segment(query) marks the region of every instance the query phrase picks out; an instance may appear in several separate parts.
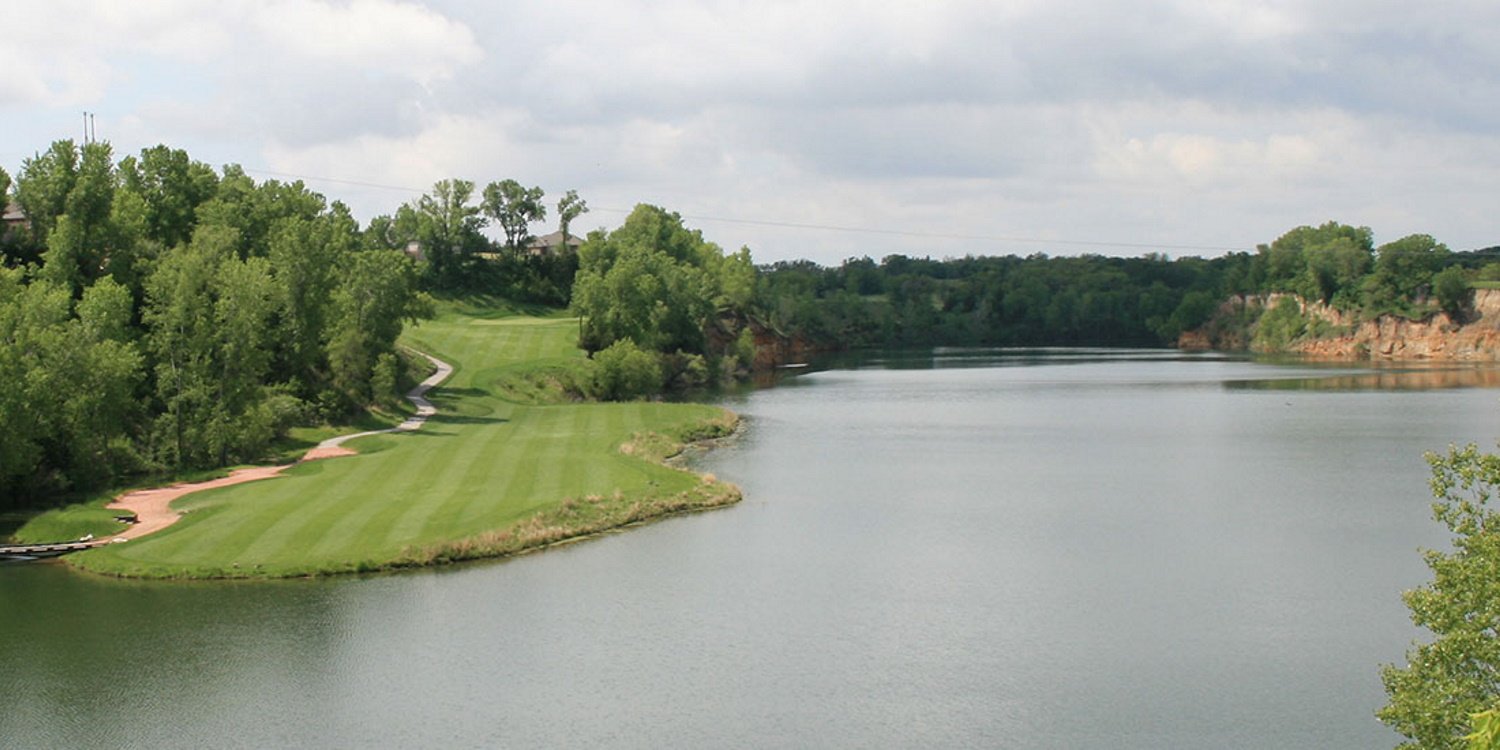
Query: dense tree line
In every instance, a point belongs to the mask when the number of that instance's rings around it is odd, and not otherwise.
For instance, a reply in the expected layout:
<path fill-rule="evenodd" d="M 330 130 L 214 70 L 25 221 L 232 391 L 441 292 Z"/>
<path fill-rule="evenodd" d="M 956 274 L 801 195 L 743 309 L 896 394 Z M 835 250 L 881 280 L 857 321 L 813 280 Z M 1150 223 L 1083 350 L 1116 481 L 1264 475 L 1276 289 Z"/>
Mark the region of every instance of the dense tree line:
<path fill-rule="evenodd" d="M 683 225 L 680 216 L 651 205 L 637 206 L 618 230 L 593 232 L 578 250 L 578 271 L 573 285 L 572 310 L 580 316 L 580 346 L 595 355 L 593 375 L 584 380 L 586 396 L 618 398 L 650 392 L 665 384 L 687 387 L 700 386 L 750 367 L 756 346 L 750 324 L 753 315 L 758 273 L 747 248 L 730 254 Z M 650 364 L 658 362 L 654 377 Z"/>
<path fill-rule="evenodd" d="M 1261 262 L 1253 270 L 1256 274 L 1252 279 L 1264 291 L 1294 293 L 1307 300 L 1323 302 L 1342 310 L 1360 312 L 1367 315 L 1392 314 L 1417 318 L 1432 311 L 1431 303 L 1455 315 L 1460 313 L 1474 277 L 1494 274 L 1500 267 L 1465 271 L 1464 265 L 1475 265 L 1475 254 L 1455 254 L 1428 234 L 1414 234 L 1375 248 L 1371 229 L 1329 222 L 1317 227 L 1303 226 L 1291 231 L 1259 250 Z"/>
<path fill-rule="evenodd" d="M 1229 253 L 1216 258 L 1119 257 L 967 256 L 938 260 L 890 254 L 877 263 L 868 257 L 852 258 L 833 268 L 803 260 L 753 267 L 747 249 L 730 255 L 683 225 L 679 215 L 641 205 L 618 231 L 592 234 L 581 250 L 571 305 L 582 318 L 580 344 L 592 353 L 622 344 L 655 354 L 663 370 L 653 379 L 638 365 L 636 383 L 688 384 L 737 372 L 753 360 L 756 343 L 778 338 L 826 348 L 956 345 L 1044 346 L 1067 345 L 1146 346 L 1173 345 L 1181 334 L 1215 320 L 1227 298 L 1288 292 L 1365 316 L 1388 314 L 1421 317 L 1441 308 L 1461 317 L 1473 283 L 1500 279 L 1500 264 L 1487 261 L 1489 253 L 1453 253 L 1428 235 L 1413 235 L 1375 248 L 1371 230 L 1334 223 L 1299 227 L 1252 252 Z M 1264 308 L 1244 306 L 1252 317 L 1229 321 L 1246 329 L 1240 340 L 1274 348 L 1310 330 L 1297 304 L 1279 306 L 1258 320 Z M 649 360 L 615 351 L 607 361 L 640 363 Z M 618 395 L 618 387 L 597 390 Z"/>
<path fill-rule="evenodd" d="M 541 187 L 526 188 L 512 178 L 490 183 L 477 196 L 475 183 L 460 178 L 436 182 L 432 191 L 400 207 L 394 214 L 373 218 L 366 234 L 372 247 L 403 250 L 410 248 L 420 253 L 424 287 L 437 291 L 491 293 L 521 302 L 563 307 L 569 304 L 579 256 L 567 246 L 571 224 L 589 208 L 575 191 L 568 191 L 555 205 L 564 244 L 545 252 L 532 251 L 530 226 L 547 218 L 547 208 Z M 489 239 L 484 230 L 497 226 L 505 236 L 502 242 Z"/>
<path fill-rule="evenodd" d="M 371 403 L 391 399 L 401 369 L 394 344 L 404 321 L 424 312 L 416 266 L 402 253 L 376 248 L 344 207 L 295 183 L 255 182 L 235 165 L 217 171 L 180 151 L 159 145 L 115 162 L 109 144 L 60 141 L 22 164 L 5 197 L 19 205 L 26 220 L 0 237 L 0 425 L 0 509 L 74 490 L 98 487 L 130 474 L 217 466 L 260 457 L 290 425 L 340 417 Z"/>
<path fill-rule="evenodd" d="M 893 254 L 876 263 L 868 258 L 851 259 L 832 269 L 804 262 L 780 263 L 766 268 L 760 298 L 769 324 L 776 330 L 817 341 L 842 342 L 854 346 L 973 345 L 1153 345 L 1172 341 L 1183 330 L 1201 324 L 1223 295 L 1226 281 L 1253 259 L 1245 253 L 1207 261 L 1193 257 L 1172 261 L 1163 257 L 1119 258 L 1089 255 L 1077 257 L 964 257 L 939 261 Z"/>
<path fill-rule="evenodd" d="M 1229 253 L 1216 258 L 1147 256 L 1131 258 L 1097 256 L 1049 257 L 1045 255 L 935 259 L 893 255 L 876 262 L 867 257 L 851 259 L 832 269 L 804 261 L 778 263 L 762 269 L 757 308 L 773 329 L 806 339 L 852 346 L 973 345 L 1170 345 L 1185 331 L 1204 325 L 1228 297 L 1285 292 L 1367 317 L 1390 313 L 1416 319 L 1442 309 L 1462 319 L 1474 283 L 1500 280 L 1500 267 L 1489 252 L 1454 253 L 1428 235 L 1412 235 L 1375 248 L 1371 230 L 1330 222 L 1317 227 L 1301 226 L 1253 252 Z"/>

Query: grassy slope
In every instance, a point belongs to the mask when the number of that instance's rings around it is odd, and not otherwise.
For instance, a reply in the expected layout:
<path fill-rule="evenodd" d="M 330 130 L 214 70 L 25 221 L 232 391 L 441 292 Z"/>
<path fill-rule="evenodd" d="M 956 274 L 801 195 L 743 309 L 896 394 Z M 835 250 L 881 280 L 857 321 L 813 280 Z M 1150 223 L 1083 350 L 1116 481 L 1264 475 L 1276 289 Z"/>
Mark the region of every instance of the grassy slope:
<path fill-rule="evenodd" d="M 583 357 L 573 345 L 577 322 L 571 319 L 484 318 L 450 304 L 439 317 L 408 332 L 406 342 L 456 366 L 451 380 L 429 395 L 439 411 L 419 432 L 364 438 L 351 444 L 361 455 L 300 464 L 276 479 L 188 495 L 173 506 L 187 513 L 176 525 L 149 537 L 76 555 L 73 562 L 98 572 L 152 576 L 291 575 L 369 569 L 451 557 L 432 553 L 431 548 L 512 526 L 541 510 L 575 506 L 567 499 L 605 496 L 629 499 L 645 495 L 697 491 L 704 485 L 698 477 L 623 454 L 618 448 L 637 432 L 669 430 L 725 415 L 720 409 L 695 405 L 658 403 L 522 405 L 496 397 L 493 383 L 509 370 L 528 369 Z"/>

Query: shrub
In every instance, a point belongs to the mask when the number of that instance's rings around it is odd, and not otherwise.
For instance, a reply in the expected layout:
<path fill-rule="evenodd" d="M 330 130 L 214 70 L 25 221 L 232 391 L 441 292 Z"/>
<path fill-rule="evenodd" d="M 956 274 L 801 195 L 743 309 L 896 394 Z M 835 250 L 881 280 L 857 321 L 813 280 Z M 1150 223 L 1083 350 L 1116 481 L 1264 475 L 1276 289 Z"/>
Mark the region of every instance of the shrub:
<path fill-rule="evenodd" d="M 397 382 L 399 367 L 399 363 L 396 356 L 388 352 L 380 354 L 373 369 L 370 385 L 374 402 L 378 405 L 385 408 L 396 408 L 399 404 L 397 393 Z"/>
<path fill-rule="evenodd" d="M 630 339 L 622 339 L 594 354 L 584 378 L 584 389 L 587 396 L 601 400 L 619 401 L 637 398 L 659 391 L 663 384 L 663 373 L 657 355 L 643 350 Z"/>
<path fill-rule="evenodd" d="M 1462 268 L 1455 266 L 1451 266 L 1433 276 L 1433 293 L 1442 309 L 1456 321 L 1460 320 L 1463 312 L 1469 303 L 1471 286 Z"/>
<path fill-rule="evenodd" d="M 1303 315 L 1297 300 L 1291 297 L 1282 297 L 1274 307 L 1263 314 L 1257 323 L 1255 329 L 1254 348 L 1264 351 L 1280 351 L 1305 334 L 1308 328 L 1308 321 Z"/>

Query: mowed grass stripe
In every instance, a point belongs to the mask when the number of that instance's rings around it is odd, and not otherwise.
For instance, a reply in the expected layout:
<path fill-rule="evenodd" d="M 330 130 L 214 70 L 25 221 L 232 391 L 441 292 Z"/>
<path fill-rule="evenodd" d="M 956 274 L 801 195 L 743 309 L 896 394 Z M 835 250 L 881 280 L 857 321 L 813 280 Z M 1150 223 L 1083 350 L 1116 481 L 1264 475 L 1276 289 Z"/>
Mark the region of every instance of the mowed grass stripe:
<path fill-rule="evenodd" d="M 475 446 L 476 450 L 465 467 L 464 485 L 473 491 L 453 495 L 445 507 L 445 517 L 434 519 L 448 534 L 460 529 L 500 523 L 502 518 L 512 520 L 522 512 L 523 504 L 517 496 L 517 474 L 526 462 L 527 452 L 534 439 L 531 435 L 533 409 L 519 408 L 512 411 L 512 417 L 503 430 L 495 430 L 488 440 Z"/>
<path fill-rule="evenodd" d="M 403 549 L 445 543 L 502 528 L 565 499 L 655 489 L 674 491 L 697 483 L 693 476 L 624 455 L 618 448 L 635 433 L 715 418 L 720 412 L 712 407 L 657 403 L 520 406 L 493 396 L 493 379 L 506 368 L 584 356 L 574 347 L 577 320 L 474 320 L 449 312 L 410 331 L 405 343 L 453 363 L 454 378 L 428 395 L 440 410 L 420 431 L 363 438 L 350 445 L 364 455 L 298 465 L 278 478 L 186 496 L 176 506 L 193 510 L 172 529 L 122 545 L 114 545 L 83 556 L 88 566 L 107 572 L 171 575 L 200 571 L 208 576 L 261 566 L 265 572 L 287 574 L 349 569 L 356 563 L 394 560 Z"/>
<path fill-rule="evenodd" d="M 411 476 L 400 465 L 378 460 L 378 454 L 360 463 L 371 468 L 367 473 L 355 473 L 329 497 L 327 514 L 320 519 L 324 532 L 314 539 L 311 528 L 293 540 L 296 549 L 306 549 L 306 561 L 346 559 L 358 555 L 368 555 L 382 551 L 382 546 L 372 542 L 392 525 L 417 488 L 413 482 L 404 481 L 402 476 Z"/>

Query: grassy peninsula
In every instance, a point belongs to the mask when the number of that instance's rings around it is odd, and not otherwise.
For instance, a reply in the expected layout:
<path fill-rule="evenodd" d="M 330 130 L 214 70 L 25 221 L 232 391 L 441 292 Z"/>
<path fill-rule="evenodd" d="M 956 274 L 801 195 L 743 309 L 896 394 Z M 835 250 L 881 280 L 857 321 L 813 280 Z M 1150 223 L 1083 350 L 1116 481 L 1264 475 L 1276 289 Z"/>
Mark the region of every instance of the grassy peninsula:
<path fill-rule="evenodd" d="M 562 403 L 536 391 L 537 374 L 575 368 L 585 357 L 576 346 L 578 323 L 574 318 L 525 316 L 480 304 L 444 303 L 434 319 L 407 329 L 402 342 L 455 365 L 453 378 L 427 395 L 439 411 L 419 432 L 365 437 L 349 444 L 359 455 L 298 464 L 278 478 L 188 495 L 172 506 L 185 514 L 176 525 L 151 536 L 74 555 L 69 562 L 88 570 L 111 575 L 162 578 L 296 577 L 385 570 L 456 560 L 514 554 L 655 517 L 730 504 L 740 499 L 736 487 L 662 464 L 684 440 L 728 433 L 737 419 L 730 412 L 710 406 L 650 402 Z"/>

